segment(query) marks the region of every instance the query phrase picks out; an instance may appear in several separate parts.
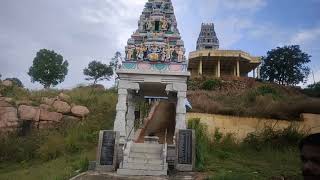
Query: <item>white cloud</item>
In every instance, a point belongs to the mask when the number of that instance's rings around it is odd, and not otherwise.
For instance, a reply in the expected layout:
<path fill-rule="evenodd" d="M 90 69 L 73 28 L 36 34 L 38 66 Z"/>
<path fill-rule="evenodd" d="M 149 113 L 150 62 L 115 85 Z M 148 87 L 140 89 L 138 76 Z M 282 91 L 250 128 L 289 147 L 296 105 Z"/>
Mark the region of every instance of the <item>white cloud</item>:
<path fill-rule="evenodd" d="M 316 40 L 319 44 L 320 36 L 320 27 L 317 27 L 315 28 L 303 30 L 293 35 L 293 36 L 290 41 L 291 44 L 308 45 L 315 43 Z"/>

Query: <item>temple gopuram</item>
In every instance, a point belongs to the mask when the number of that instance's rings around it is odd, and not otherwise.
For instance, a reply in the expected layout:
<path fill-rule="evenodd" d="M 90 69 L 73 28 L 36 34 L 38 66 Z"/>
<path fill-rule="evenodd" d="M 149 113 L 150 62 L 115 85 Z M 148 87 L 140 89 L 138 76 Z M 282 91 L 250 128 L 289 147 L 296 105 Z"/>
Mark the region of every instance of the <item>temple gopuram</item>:
<path fill-rule="evenodd" d="M 259 78 L 259 66 L 261 63 L 261 58 L 252 56 L 248 53 L 240 50 L 219 50 L 219 41 L 216 35 L 214 28 L 214 23 L 209 24 L 202 24 L 200 34 L 197 42 L 197 46 L 196 51 L 191 52 L 189 55 L 189 64 L 188 69 L 191 73 L 191 77 L 204 76 L 217 77 L 219 78 L 225 76 L 243 77 L 247 77 L 249 72 L 253 71 L 253 78 Z"/>
<path fill-rule="evenodd" d="M 122 63 L 122 66 L 117 70 L 118 78 L 118 102 L 116 108 L 116 114 L 113 131 L 101 131 L 99 139 L 99 143 L 97 159 L 97 170 L 103 172 L 116 170 L 118 175 L 166 175 L 169 168 L 181 171 L 193 171 L 195 163 L 195 139 L 194 131 L 187 129 L 186 120 L 186 104 L 187 81 L 190 76 L 187 67 L 184 44 L 179 32 L 173 6 L 171 0 L 148 0 L 138 22 L 138 28 L 129 39 L 125 48 L 125 59 Z"/>
<path fill-rule="evenodd" d="M 173 7 L 170 0 L 150 0 L 146 4 L 138 23 L 138 28 L 128 41 L 125 51 L 125 61 L 123 65 L 123 69 L 131 70 L 136 69 L 155 71 L 186 71 L 187 67 L 184 44 L 182 40 L 178 29 Z"/>

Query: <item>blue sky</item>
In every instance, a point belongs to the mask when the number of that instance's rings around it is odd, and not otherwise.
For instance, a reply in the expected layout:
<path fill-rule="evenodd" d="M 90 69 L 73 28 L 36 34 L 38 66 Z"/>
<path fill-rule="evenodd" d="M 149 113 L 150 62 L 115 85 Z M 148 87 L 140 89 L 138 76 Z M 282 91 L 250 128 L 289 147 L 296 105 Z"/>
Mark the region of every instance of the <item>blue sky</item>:
<path fill-rule="evenodd" d="M 24 1 L 14 0 L 1 0 L 0 5 L 0 72 L 4 77 L 19 77 L 28 88 L 41 88 L 41 85 L 31 83 L 27 72 L 37 51 L 42 48 L 52 49 L 61 54 L 69 61 L 70 65 L 69 73 L 65 80 L 58 88 L 70 88 L 82 83 L 86 83 L 82 71 L 90 61 L 96 59 L 107 63 L 116 51 L 123 51 L 127 40 L 136 29 L 138 20 L 146 0 L 57 0 L 53 1 L 33 0 Z M 310 66 L 315 74 L 316 81 L 320 81 L 320 0 L 196 0 L 172 0 L 177 18 L 179 29 L 188 52 L 195 50 L 196 42 L 202 22 L 213 22 L 220 42 L 221 49 L 241 49 L 258 56 L 266 55 L 267 51 L 278 46 L 297 44 L 306 52 L 312 56 Z M 309 83 L 314 81 L 311 77 Z M 111 83 L 103 83 L 108 85 Z"/>

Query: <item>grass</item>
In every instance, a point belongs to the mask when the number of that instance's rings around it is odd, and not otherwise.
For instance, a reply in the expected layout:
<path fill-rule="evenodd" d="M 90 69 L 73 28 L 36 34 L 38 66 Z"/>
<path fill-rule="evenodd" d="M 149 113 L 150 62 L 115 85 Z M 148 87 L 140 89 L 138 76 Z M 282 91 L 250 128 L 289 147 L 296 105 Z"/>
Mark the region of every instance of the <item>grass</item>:
<path fill-rule="evenodd" d="M 90 151 L 66 156 L 62 156 L 53 160 L 46 162 L 36 160 L 28 162 L 16 163 L 0 163 L 0 180 L 15 180 L 19 179 L 24 180 L 66 180 L 72 177 L 81 172 L 82 168 L 83 161 L 87 159 L 94 160 L 96 152 L 94 148 Z"/>
<path fill-rule="evenodd" d="M 275 177 L 285 177 L 293 179 L 301 179 L 299 153 L 297 144 L 303 135 L 291 128 L 281 131 L 272 131 L 268 129 L 251 136 L 243 143 L 235 143 L 232 133 L 223 137 L 217 128 L 212 138 L 207 134 L 206 127 L 200 123 L 199 119 L 194 119 L 189 122 L 188 127 L 196 130 L 197 144 L 197 150 L 196 154 L 197 158 L 197 162 L 196 166 L 198 170 L 206 172 L 210 175 L 209 179 L 268 179 Z M 285 144 L 282 146 L 274 146 L 273 144 L 281 143 L 280 142 Z M 211 138 L 215 141 L 210 141 Z"/>

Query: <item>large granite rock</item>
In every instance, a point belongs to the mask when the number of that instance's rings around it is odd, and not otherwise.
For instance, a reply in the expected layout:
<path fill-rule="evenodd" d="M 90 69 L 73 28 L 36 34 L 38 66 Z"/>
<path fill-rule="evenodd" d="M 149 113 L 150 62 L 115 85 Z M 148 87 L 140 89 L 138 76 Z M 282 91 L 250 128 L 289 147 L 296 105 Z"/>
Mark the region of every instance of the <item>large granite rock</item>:
<path fill-rule="evenodd" d="M 63 101 L 61 101 L 57 100 L 59 101 L 55 101 L 52 106 L 53 106 L 53 107 L 57 112 L 65 114 L 69 113 L 71 109 L 71 106 L 67 103 Z"/>
<path fill-rule="evenodd" d="M 72 114 L 79 117 L 83 117 L 87 116 L 90 112 L 88 108 L 84 106 L 73 106 L 71 109 Z"/>
<path fill-rule="evenodd" d="M 6 80 L 2 82 L 2 85 L 8 87 L 13 86 L 13 82 L 9 80 Z"/>
<path fill-rule="evenodd" d="M 19 116 L 21 120 L 36 120 L 36 117 L 39 110 L 39 108 L 25 105 L 21 105 L 20 107 L 19 105 L 18 112 Z"/>
<path fill-rule="evenodd" d="M 17 109 L 14 107 L 0 107 L 0 128 L 6 127 L 10 127 L 17 126 L 19 121 L 17 114 Z"/>
<path fill-rule="evenodd" d="M 40 120 L 45 121 L 49 121 L 60 122 L 63 117 L 64 116 L 60 113 L 54 112 L 50 112 L 45 110 L 41 110 L 40 116 Z"/>

